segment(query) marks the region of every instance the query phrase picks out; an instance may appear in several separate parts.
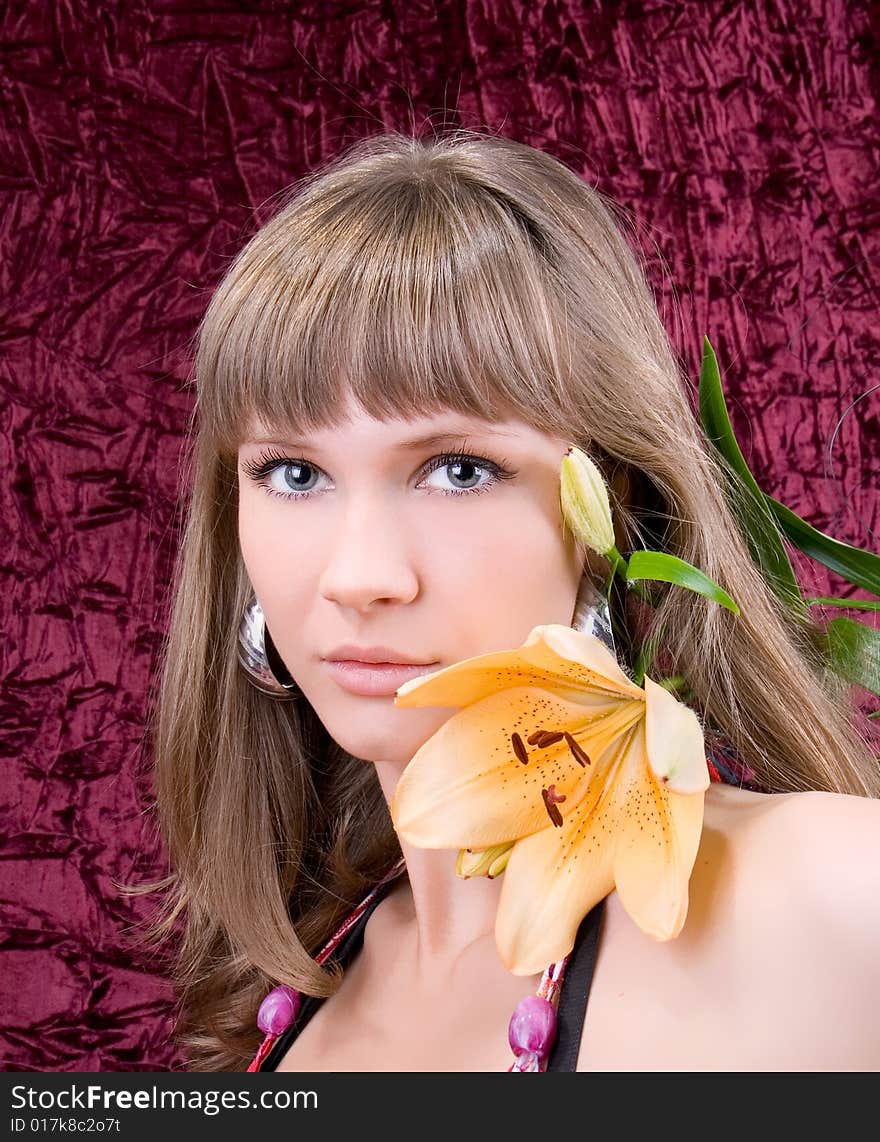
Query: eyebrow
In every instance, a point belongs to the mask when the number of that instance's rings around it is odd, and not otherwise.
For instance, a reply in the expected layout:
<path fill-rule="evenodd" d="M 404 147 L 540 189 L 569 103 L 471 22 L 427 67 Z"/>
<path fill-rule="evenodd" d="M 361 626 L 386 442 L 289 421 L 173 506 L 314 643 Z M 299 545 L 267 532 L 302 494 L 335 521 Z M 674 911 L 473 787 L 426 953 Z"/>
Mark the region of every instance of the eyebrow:
<path fill-rule="evenodd" d="M 511 438 L 515 433 L 502 429 L 488 426 L 486 428 L 468 429 L 434 433 L 396 442 L 395 447 L 401 450 L 409 450 L 459 440 L 473 436 L 495 435 Z M 288 439 L 283 439 L 267 436 L 255 436 L 250 438 L 244 443 L 265 444 L 277 444 L 295 448 L 313 448 L 316 446 L 304 440 Z"/>

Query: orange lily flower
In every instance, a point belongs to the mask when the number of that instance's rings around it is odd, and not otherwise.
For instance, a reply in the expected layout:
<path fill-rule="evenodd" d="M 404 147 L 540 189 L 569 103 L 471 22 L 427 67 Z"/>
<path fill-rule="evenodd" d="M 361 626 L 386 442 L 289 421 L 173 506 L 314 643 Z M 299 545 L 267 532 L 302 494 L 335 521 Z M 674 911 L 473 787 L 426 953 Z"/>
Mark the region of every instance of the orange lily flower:
<path fill-rule="evenodd" d="M 632 683 L 601 639 L 563 625 L 535 626 L 520 648 L 477 656 L 405 683 L 396 692 L 395 705 L 460 707 L 416 753 L 398 781 L 390 809 L 399 835 L 419 847 L 479 850 L 510 845 L 496 920 L 495 938 L 504 965 L 516 975 L 536 974 L 571 952 L 580 922 L 594 904 L 616 889 L 625 910 L 642 930 L 659 941 L 677 937 L 686 919 L 689 881 L 702 831 L 704 793 L 709 783 L 702 728 L 696 714 L 646 675 L 643 688 Z"/>

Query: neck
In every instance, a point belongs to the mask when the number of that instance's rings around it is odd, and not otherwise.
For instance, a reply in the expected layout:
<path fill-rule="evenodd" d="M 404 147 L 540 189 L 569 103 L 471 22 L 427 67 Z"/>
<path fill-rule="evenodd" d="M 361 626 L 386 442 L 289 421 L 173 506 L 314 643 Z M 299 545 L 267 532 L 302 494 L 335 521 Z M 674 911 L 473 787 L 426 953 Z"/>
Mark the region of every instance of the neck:
<path fill-rule="evenodd" d="M 452 965 L 482 941 L 493 946 L 495 921 L 502 885 L 501 878 L 491 880 L 486 877 L 460 878 L 455 871 L 457 851 L 449 849 L 435 850 L 416 847 L 401 839 L 401 846 L 407 874 L 390 890 L 387 903 L 389 914 L 410 933 L 418 965 L 437 967 L 438 962 Z M 389 803 L 400 774 L 399 765 L 376 763 L 377 776 Z"/>

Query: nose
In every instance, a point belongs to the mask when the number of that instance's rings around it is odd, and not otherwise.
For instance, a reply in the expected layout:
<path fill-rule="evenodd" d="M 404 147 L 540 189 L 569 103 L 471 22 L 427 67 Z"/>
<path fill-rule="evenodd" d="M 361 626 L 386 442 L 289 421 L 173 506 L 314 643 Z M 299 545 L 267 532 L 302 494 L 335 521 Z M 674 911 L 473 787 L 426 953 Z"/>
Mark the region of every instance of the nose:
<path fill-rule="evenodd" d="M 352 496 L 340 513 L 330 542 L 328 558 L 320 579 L 320 591 L 323 597 L 340 605 L 362 613 L 377 603 L 409 603 L 418 594 L 419 579 L 409 553 L 405 528 L 401 527 L 400 512 L 377 494 Z"/>

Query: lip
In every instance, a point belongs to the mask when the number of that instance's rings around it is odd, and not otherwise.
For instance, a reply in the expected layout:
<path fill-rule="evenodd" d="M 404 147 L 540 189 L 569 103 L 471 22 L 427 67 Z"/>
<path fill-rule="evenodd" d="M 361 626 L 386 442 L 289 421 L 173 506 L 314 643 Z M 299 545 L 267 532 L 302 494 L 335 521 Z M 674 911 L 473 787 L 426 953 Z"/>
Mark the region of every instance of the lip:
<path fill-rule="evenodd" d="M 389 696 L 394 694 L 398 688 L 411 679 L 430 672 L 437 667 L 439 663 L 404 664 L 391 662 L 382 662 L 324 659 L 330 674 L 340 687 L 353 694 L 361 696 Z"/>
<path fill-rule="evenodd" d="M 323 656 L 326 660 L 388 665 L 429 665 L 423 660 L 415 659 L 411 656 L 389 647 L 380 645 L 366 646 L 360 646 L 353 644 L 343 644 L 333 649 Z"/>

